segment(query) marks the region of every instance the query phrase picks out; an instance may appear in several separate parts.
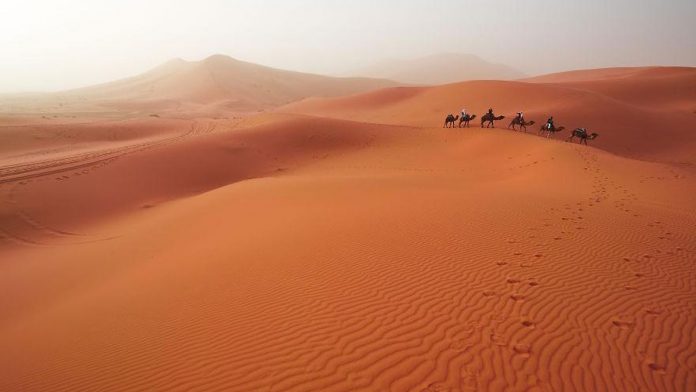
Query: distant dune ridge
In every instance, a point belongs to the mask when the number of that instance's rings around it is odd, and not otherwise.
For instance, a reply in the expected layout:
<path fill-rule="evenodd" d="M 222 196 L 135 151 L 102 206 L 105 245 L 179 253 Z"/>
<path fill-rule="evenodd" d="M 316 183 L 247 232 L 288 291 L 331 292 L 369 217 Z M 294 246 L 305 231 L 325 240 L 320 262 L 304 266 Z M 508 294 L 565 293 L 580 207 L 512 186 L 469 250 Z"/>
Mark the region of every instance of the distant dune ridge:
<path fill-rule="evenodd" d="M 141 100 L 186 100 L 198 103 L 222 103 L 232 109 L 244 109 L 267 108 L 311 96 L 326 97 L 345 95 L 393 85 L 393 82 L 363 78 L 338 78 L 281 70 L 241 61 L 222 55 L 214 55 L 201 61 L 189 62 L 182 60 L 173 60 L 141 76 L 84 90 L 80 92 L 106 98 L 118 96 Z"/>
<path fill-rule="evenodd" d="M 310 99 L 288 105 L 280 110 L 364 121 L 425 127 L 441 125 L 447 113 L 457 113 L 463 107 L 480 117 L 472 122 L 478 127 L 481 115 L 491 106 L 498 115 L 506 115 L 507 119 L 497 122 L 498 127 L 505 128 L 516 112 L 524 111 L 527 120 L 537 120 L 537 126 L 529 130 L 534 133 L 549 116 L 554 116 L 557 125 L 569 127 L 585 127 L 602 135 L 593 145 L 618 154 L 645 159 L 695 164 L 696 137 L 694 133 L 696 102 L 696 68 L 662 67 L 592 70 L 538 77 L 525 81 L 473 81 L 430 87 L 399 87 L 380 90 L 354 96 L 329 99 Z M 595 73 L 598 79 L 591 79 Z"/>
<path fill-rule="evenodd" d="M 696 239 L 692 233 L 696 223 L 696 68 L 588 70 L 518 81 L 470 81 L 430 87 L 382 87 L 383 81 L 327 78 L 267 69 L 218 56 L 199 62 L 173 61 L 139 77 L 38 99 L 25 97 L 23 113 L 2 105 L 0 121 L 0 391 L 408 391 L 691 391 L 696 383 Z M 584 126 L 601 134 L 587 146 L 562 142 L 569 130 L 548 139 L 537 136 L 538 123 L 526 134 L 504 129 L 517 110 L 542 123 L 551 113 L 563 127 Z M 507 117 L 493 128 L 442 129 L 445 116 L 464 107 L 479 115 L 490 106 Z M 237 111 L 271 107 L 263 113 L 238 115 Z M 337 94 L 353 94 L 331 98 L 301 98 Z"/>
<path fill-rule="evenodd" d="M 156 111 L 185 111 L 189 110 L 251 112 L 274 107 L 308 97 L 330 97 L 352 94 L 397 85 L 393 81 L 364 78 L 340 78 L 281 70 L 238 60 L 222 55 L 214 55 L 199 61 L 172 60 L 140 75 L 108 83 L 52 94 L 30 95 L 23 100 L 58 100 L 69 106 L 92 104 L 108 109 L 127 110 L 149 109 Z"/>
<path fill-rule="evenodd" d="M 412 59 L 392 60 L 386 61 L 361 69 L 353 71 L 353 75 L 388 79 L 410 84 L 435 85 L 471 80 L 510 80 L 525 77 L 523 73 L 507 65 L 491 63 L 471 54 L 457 53 L 443 53 Z"/>

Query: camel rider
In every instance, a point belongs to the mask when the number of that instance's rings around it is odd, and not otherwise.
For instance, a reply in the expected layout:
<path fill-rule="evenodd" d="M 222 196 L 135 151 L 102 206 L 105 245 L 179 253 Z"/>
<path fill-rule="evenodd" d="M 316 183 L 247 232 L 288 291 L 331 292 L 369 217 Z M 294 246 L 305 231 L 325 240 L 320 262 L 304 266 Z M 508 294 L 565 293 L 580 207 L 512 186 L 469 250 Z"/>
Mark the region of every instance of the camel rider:
<path fill-rule="evenodd" d="M 467 118 L 468 115 L 467 114 L 466 108 L 462 108 L 461 113 L 461 118 L 463 119 Z"/>
<path fill-rule="evenodd" d="M 521 125 L 522 124 L 524 123 L 523 112 L 517 112 L 517 119 Z"/>
<path fill-rule="evenodd" d="M 489 116 L 494 117 L 493 110 L 494 109 L 490 108 L 488 110 L 488 115 L 491 115 Z"/>
<path fill-rule="evenodd" d="M 577 131 L 581 133 L 584 137 L 585 136 L 587 135 L 587 131 L 586 128 L 578 128 Z"/>
<path fill-rule="evenodd" d="M 555 129 L 555 127 L 553 121 L 553 116 L 552 116 L 547 120 L 546 127 L 549 130 Z"/>

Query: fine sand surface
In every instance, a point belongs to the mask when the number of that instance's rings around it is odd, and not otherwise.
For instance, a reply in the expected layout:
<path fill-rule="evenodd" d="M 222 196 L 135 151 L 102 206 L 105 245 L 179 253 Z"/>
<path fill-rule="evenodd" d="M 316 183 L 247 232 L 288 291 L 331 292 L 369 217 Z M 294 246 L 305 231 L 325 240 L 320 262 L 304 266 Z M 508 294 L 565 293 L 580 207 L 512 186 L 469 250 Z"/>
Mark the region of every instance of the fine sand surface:
<path fill-rule="evenodd" d="M 125 115 L 120 118 L 0 119 L 0 369 L 0 391 L 232 390 L 237 391 L 690 391 L 696 383 L 696 240 L 695 97 L 688 87 L 668 102 L 669 88 L 663 88 L 654 103 L 602 81 L 472 82 L 428 88 L 396 88 L 338 99 L 308 100 L 262 115 L 231 118 Z M 567 131 L 550 140 L 536 135 L 537 125 L 527 134 L 499 128 L 442 129 L 443 115 L 464 105 L 477 114 L 490 105 L 506 116 L 522 104 L 532 120 L 554 113 L 558 125 L 596 127 L 602 135 L 588 146 L 562 142 Z M 619 81 L 629 90 L 660 83 L 637 75 L 633 82 Z M 665 76 L 664 83 L 694 83 L 689 73 L 680 82 Z"/>

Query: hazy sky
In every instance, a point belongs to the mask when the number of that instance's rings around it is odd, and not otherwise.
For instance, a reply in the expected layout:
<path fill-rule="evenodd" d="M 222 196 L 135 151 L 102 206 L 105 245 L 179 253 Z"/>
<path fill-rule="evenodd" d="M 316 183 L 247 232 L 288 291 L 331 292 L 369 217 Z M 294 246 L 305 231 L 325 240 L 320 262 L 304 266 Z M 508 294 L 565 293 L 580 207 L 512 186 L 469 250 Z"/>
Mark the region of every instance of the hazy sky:
<path fill-rule="evenodd" d="M 398 1 L 356 0 L 47 0 L 0 0 L 0 92 L 56 90 L 103 82 L 139 73 L 174 57 L 195 60 L 217 53 L 280 68 L 328 74 L 340 74 L 389 58 L 408 58 L 443 52 L 463 52 L 476 54 L 489 61 L 504 63 L 531 74 L 581 68 L 629 65 L 696 65 L 696 0 L 404 0 Z"/>

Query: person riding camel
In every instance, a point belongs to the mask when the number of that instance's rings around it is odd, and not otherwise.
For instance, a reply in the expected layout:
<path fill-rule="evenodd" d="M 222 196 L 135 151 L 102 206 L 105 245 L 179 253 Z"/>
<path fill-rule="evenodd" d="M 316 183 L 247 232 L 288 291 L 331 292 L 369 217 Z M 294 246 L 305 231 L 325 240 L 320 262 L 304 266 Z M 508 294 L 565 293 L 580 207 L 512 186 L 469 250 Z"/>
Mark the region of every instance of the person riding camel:
<path fill-rule="evenodd" d="M 519 122 L 519 124 L 524 124 L 524 121 L 523 112 L 517 112 L 517 119 Z"/>
<path fill-rule="evenodd" d="M 488 115 L 491 115 L 489 116 L 494 117 L 493 110 L 494 109 L 490 108 L 488 110 Z"/>
<path fill-rule="evenodd" d="M 553 117 L 552 115 L 547 121 L 546 126 L 547 130 L 551 130 L 555 129 Z"/>
<path fill-rule="evenodd" d="M 462 108 L 461 113 L 461 117 L 462 119 L 466 119 L 468 115 L 466 109 L 467 108 Z"/>

